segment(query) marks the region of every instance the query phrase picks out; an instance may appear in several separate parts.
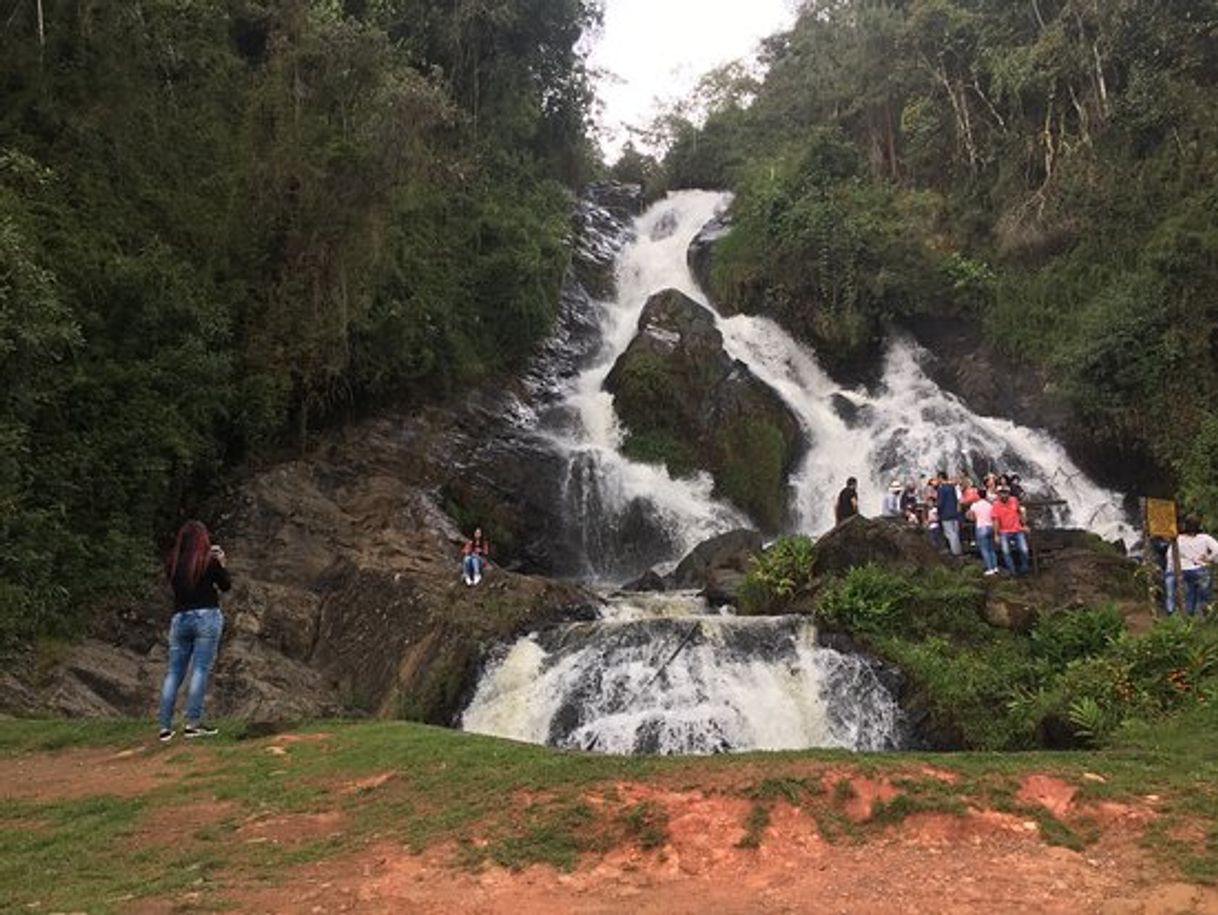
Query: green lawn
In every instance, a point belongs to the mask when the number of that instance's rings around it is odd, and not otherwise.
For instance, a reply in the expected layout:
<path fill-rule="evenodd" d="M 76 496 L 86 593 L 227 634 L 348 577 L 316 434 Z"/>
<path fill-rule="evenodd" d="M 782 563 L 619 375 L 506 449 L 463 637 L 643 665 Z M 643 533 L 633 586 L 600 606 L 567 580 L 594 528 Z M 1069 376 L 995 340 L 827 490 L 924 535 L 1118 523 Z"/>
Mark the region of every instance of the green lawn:
<path fill-rule="evenodd" d="M 1080 849 L 1096 839 L 1096 827 L 1084 816 L 1063 821 L 1015 800 L 1020 777 L 1033 772 L 1057 775 L 1079 786 L 1082 799 L 1137 799 L 1156 794 L 1158 816 L 1142 839 L 1149 853 L 1178 868 L 1186 879 L 1218 882 L 1218 714 L 1205 706 L 1165 724 L 1124 734 L 1117 746 L 1090 753 L 852 755 L 838 752 L 755 754 L 701 758 L 622 758 L 558 752 L 403 722 L 319 722 L 293 732 L 328 737 L 277 744 L 276 738 L 242 739 L 234 722 L 215 740 L 157 746 L 146 722 L 88 723 L 12 720 L 0 722 L 0 768 L 87 752 L 105 761 L 113 750 L 146 749 L 121 763 L 122 773 L 160 769 L 169 775 L 134 796 L 120 788 L 83 797 L 22 799 L 19 785 L 0 788 L 0 911 L 121 911 L 133 898 L 190 893 L 200 909 L 224 908 L 226 887 L 283 880 L 289 866 L 389 840 L 418 851 L 440 842 L 454 843 L 454 867 L 477 867 L 489 860 L 513 868 L 540 861 L 569 869 L 584 855 L 627 843 L 656 854 L 666 839 L 664 811 L 620 798 L 615 783 L 649 781 L 677 789 L 722 792 L 751 801 L 742 848 L 762 844 L 772 806 L 786 801 L 801 806 L 830 841 L 863 842 L 885 827 L 921 810 L 960 814 L 970 806 L 1008 810 L 1039 822 L 1044 841 Z M 239 830 L 262 818 L 327 811 L 342 818 L 339 828 L 293 843 L 248 841 Z M 861 823 L 843 814 L 853 792 L 847 779 L 826 787 L 827 773 L 845 770 L 890 780 L 900 793 Z M 157 826 L 206 803 L 223 814 L 158 842 Z M 1207 836 L 1201 847 L 1174 837 L 1185 823 Z M 956 774 L 953 785 L 920 772 L 927 765 Z M 393 777 L 361 787 L 352 783 L 377 775 Z"/>

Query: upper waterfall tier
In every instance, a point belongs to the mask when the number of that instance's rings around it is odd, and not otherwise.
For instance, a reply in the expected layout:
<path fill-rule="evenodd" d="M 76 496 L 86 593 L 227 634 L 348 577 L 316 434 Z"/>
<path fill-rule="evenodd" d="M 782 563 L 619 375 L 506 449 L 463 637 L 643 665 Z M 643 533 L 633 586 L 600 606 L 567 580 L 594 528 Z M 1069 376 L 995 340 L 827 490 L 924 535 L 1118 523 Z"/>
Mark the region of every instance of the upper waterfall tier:
<path fill-rule="evenodd" d="M 566 537 L 576 540 L 586 559 L 585 574 L 619 580 L 658 562 L 677 558 L 702 539 L 751 522 L 739 508 L 715 498 L 708 474 L 674 478 L 660 465 L 635 462 L 622 455 L 623 432 L 605 383 L 613 366 L 634 339 L 642 310 L 652 294 L 673 288 L 710 309 L 727 353 L 777 394 L 800 423 L 808 449 L 789 480 L 793 528 L 815 534 L 831 527 L 834 496 L 849 475 L 859 478 L 862 512 L 875 515 L 890 480 L 922 478 L 938 470 L 965 471 L 978 478 L 990 470 L 1018 472 L 1032 497 L 1063 502 L 1056 522 L 1090 529 L 1108 538 L 1131 537 L 1120 495 L 1093 484 L 1049 435 L 1002 419 L 973 414 L 959 399 L 939 388 L 922 369 L 923 352 L 910 340 L 896 338 L 889 347 L 880 381 L 870 390 L 841 388 L 821 368 L 814 353 L 766 318 L 742 315 L 725 318 L 716 313 L 687 266 L 687 249 L 701 228 L 731 203 L 727 194 L 683 190 L 659 202 L 638 218 L 618 260 L 613 300 L 592 303 L 599 342 L 557 393 L 557 404 L 537 417 L 538 427 L 565 462 Z"/>

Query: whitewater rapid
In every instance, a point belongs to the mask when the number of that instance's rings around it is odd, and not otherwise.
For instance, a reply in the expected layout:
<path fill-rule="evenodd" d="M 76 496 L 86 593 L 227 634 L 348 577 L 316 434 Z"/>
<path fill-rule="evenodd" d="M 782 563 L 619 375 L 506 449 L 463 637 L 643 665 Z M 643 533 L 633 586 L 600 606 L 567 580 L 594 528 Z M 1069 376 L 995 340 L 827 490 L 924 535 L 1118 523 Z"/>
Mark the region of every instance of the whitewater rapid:
<path fill-rule="evenodd" d="M 576 624 L 533 634 L 516 642 L 491 661 L 460 724 L 465 730 L 556 747 L 609 753 L 704 754 L 742 750 L 781 750 L 814 747 L 872 751 L 898 749 L 900 710 L 870 661 L 818 646 L 813 622 L 801 617 L 747 618 L 711 613 L 695 594 L 612 598 L 602 621 Z"/>

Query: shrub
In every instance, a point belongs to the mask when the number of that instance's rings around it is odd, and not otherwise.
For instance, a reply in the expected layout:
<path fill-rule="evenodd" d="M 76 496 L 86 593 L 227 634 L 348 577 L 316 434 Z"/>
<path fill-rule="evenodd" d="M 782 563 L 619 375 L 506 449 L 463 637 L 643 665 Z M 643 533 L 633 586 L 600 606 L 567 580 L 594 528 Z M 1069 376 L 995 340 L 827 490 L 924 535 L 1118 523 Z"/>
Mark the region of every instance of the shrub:
<path fill-rule="evenodd" d="M 1031 633 L 1032 646 L 1035 656 L 1056 667 L 1062 667 L 1074 660 L 1100 654 L 1120 638 L 1124 631 L 1123 617 L 1113 605 L 1101 608 L 1065 611 L 1043 616 Z"/>
<path fill-rule="evenodd" d="M 897 631 L 906 627 L 908 611 L 916 591 L 907 574 L 874 564 L 852 568 L 844 577 L 827 588 L 818 601 L 817 619 L 834 627 L 864 634 L 878 634 Z"/>
<path fill-rule="evenodd" d="M 768 615 L 786 612 L 798 598 L 807 595 L 811 581 L 812 551 L 813 541 L 805 536 L 781 538 L 759 556 L 755 557 L 738 593 L 739 611 L 747 615 Z"/>

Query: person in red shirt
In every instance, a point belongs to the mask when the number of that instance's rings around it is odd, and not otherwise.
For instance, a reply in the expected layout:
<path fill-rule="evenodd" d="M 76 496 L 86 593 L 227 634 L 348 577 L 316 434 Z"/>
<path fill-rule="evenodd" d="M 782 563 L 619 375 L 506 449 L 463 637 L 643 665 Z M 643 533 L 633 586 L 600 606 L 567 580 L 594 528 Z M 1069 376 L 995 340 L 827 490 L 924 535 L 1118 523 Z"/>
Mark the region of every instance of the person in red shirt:
<path fill-rule="evenodd" d="M 998 501 L 993 504 L 993 517 L 994 529 L 1001 545 L 1004 563 L 1008 571 L 1017 576 L 1026 575 L 1030 569 L 1030 557 L 1026 532 L 1024 526 L 1024 512 L 1017 498 L 1013 497 L 1009 486 L 998 486 Z"/>

